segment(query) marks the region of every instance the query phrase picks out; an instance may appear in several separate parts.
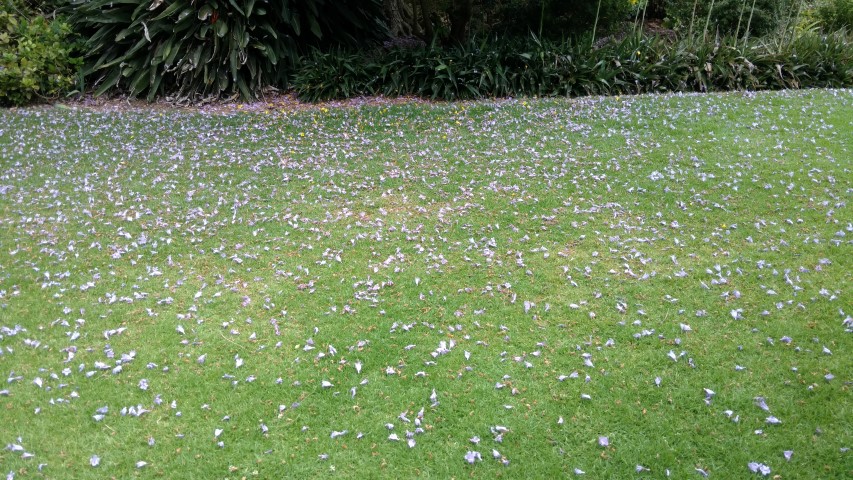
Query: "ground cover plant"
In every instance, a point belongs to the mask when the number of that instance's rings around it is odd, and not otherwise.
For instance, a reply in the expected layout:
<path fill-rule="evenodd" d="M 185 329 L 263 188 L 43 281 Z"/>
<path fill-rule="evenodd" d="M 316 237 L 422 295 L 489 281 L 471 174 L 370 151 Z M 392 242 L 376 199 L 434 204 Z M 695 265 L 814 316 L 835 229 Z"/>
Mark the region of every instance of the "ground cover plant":
<path fill-rule="evenodd" d="M 853 93 L 849 89 L 777 92 L 450 103 L 411 103 L 285 110 L 262 104 L 224 110 L 39 108 L 8 110 L 0 113 L 0 368 L 6 376 L 0 388 L 0 466 L 8 478 L 381 478 L 531 478 L 584 475 L 588 478 L 845 478 L 853 474 L 851 330 Z"/>
<path fill-rule="evenodd" d="M 311 102 L 371 95 L 398 96 L 412 95 L 430 99 L 451 100 L 505 97 L 574 96 L 745 90 L 770 90 L 794 88 L 848 88 L 853 85 L 853 55 L 846 32 L 840 31 L 829 36 L 811 32 L 781 43 L 765 38 L 745 42 L 733 37 L 716 37 L 707 41 L 682 40 L 675 42 L 661 36 L 630 35 L 618 41 L 609 41 L 592 51 L 586 42 L 542 40 L 533 35 L 525 39 L 473 41 L 447 48 L 434 44 L 417 47 L 397 47 L 379 52 L 338 50 L 327 52 L 316 51 L 305 59 L 294 75 L 291 86 L 300 99 Z"/>

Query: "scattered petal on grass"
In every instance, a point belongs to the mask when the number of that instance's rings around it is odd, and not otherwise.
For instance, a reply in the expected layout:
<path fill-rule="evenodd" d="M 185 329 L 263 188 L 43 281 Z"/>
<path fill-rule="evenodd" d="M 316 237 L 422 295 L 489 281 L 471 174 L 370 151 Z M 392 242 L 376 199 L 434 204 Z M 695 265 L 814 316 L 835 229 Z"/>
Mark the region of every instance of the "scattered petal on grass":
<path fill-rule="evenodd" d="M 454 460 L 467 449 L 434 448 L 439 441 L 486 449 L 497 462 L 529 468 L 589 465 L 614 477 L 643 476 L 649 457 L 587 429 L 600 449 L 589 458 L 552 434 L 595 426 L 632 435 L 648 426 L 698 436 L 693 426 L 716 424 L 721 453 L 737 443 L 747 452 L 770 440 L 784 446 L 784 477 L 808 476 L 809 463 L 789 461 L 811 439 L 838 440 L 843 403 L 826 400 L 849 386 L 844 363 L 853 321 L 845 309 L 843 256 L 853 239 L 844 144 L 850 126 L 840 120 L 853 101 L 848 90 L 578 99 L 494 99 L 479 103 L 396 105 L 374 109 L 301 106 L 295 111 L 270 107 L 248 115 L 184 109 L 102 111 L 81 106 L 66 112 L 49 106 L 8 110 L 0 114 L 0 246 L 0 359 L 9 375 L 0 393 L 11 426 L 35 422 L 62 437 L 72 451 L 97 437 L 68 435 L 70 422 L 81 422 L 128 442 L 112 442 L 108 457 L 126 462 L 139 454 L 159 466 L 164 455 L 179 454 L 201 477 L 221 476 L 215 466 L 252 443 L 272 442 L 255 450 L 287 456 L 296 465 L 319 452 L 345 453 L 349 474 L 364 470 L 375 450 L 407 461 L 393 462 L 397 477 Z M 680 472 L 711 464 L 716 477 L 748 476 L 736 457 L 677 450 Z M 35 468 L 31 429 L 22 428 L 22 438 L 4 438 L 14 476 Z M 767 401 L 786 393 L 811 415 L 784 422 L 772 415 Z M 744 406 L 726 385 L 746 380 L 758 409 L 739 415 Z M 68 469 L 85 468 L 48 449 L 34 457 Z M 827 465 L 843 464 L 849 454 L 841 444 L 821 450 Z M 204 453 L 193 435 L 212 431 L 217 451 Z M 255 467 L 236 462 L 229 474 L 251 476 Z M 493 426 L 485 433 L 483 420 L 490 417 L 514 427 Z M 696 408 L 702 396 L 707 404 L 727 402 L 722 408 Z M 831 106 L 813 115 L 815 98 Z M 750 462 L 753 473 L 767 476 L 761 463 Z M 464 461 L 481 462 L 480 452 L 470 451 Z M 345 426 L 364 429 L 351 439 Z M 639 411 L 633 424 L 622 414 Z M 655 462 L 654 474 L 671 473 Z"/>

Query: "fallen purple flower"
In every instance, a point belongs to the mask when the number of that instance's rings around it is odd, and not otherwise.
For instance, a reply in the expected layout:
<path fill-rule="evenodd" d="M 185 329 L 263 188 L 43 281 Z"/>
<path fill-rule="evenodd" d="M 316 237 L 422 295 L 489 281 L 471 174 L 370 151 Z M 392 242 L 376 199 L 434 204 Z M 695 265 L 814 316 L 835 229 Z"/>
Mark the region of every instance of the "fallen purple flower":
<path fill-rule="evenodd" d="M 479 452 L 475 451 L 468 451 L 465 455 L 465 459 L 469 464 L 473 464 L 477 461 L 481 461 L 482 459 L 481 455 Z"/>
<path fill-rule="evenodd" d="M 759 473 L 764 476 L 770 475 L 771 471 L 770 467 L 761 463 L 754 462 L 750 462 L 748 465 L 749 470 L 754 473 Z"/>

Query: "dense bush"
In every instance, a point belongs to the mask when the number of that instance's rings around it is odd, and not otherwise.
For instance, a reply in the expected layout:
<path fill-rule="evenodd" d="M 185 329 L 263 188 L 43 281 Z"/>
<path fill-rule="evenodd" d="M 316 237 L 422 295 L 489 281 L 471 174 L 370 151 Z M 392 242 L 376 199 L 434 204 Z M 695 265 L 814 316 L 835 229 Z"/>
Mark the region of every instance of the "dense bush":
<path fill-rule="evenodd" d="M 810 33 L 778 46 L 755 40 L 735 45 L 734 40 L 695 42 L 687 40 L 672 43 L 661 38 L 633 36 L 592 51 L 586 43 L 541 41 L 533 36 L 525 41 L 470 43 L 465 46 L 444 48 L 434 45 L 418 48 L 396 48 L 378 53 L 354 53 L 341 50 L 328 53 L 316 52 L 297 70 L 292 84 L 295 90 L 303 100 L 316 101 L 364 95 L 410 95 L 447 100 L 509 96 L 567 96 L 629 94 L 652 92 L 690 92 L 745 89 L 755 90 L 815 87 L 853 87 L 853 49 L 849 48 L 849 37 L 842 32 L 831 36 L 821 36 Z"/>
<path fill-rule="evenodd" d="M 45 99 L 54 98 L 75 86 L 79 61 L 75 58 L 74 43 L 70 40 L 71 32 L 69 25 L 60 18 L 47 19 L 43 13 L 32 9 L 22 1 L 0 0 L 0 64 L 0 105 L 21 105 L 40 98 Z"/>
<path fill-rule="evenodd" d="M 510 35 L 526 35 L 530 32 L 542 33 L 545 37 L 560 38 L 582 34 L 591 30 L 598 12 L 597 32 L 607 32 L 613 30 L 619 23 L 628 19 L 628 15 L 636 1 L 626 0 L 601 0 L 599 9 L 599 0 L 507 0 L 500 2 L 495 2 L 491 14 L 495 20 L 492 31 Z"/>
<path fill-rule="evenodd" d="M 842 28 L 853 29 L 853 0 L 823 0 L 818 2 L 816 9 L 817 18 L 821 25 L 825 31 L 834 31 Z"/>
<path fill-rule="evenodd" d="M 792 0 L 756 0 L 753 7 L 753 0 L 675 0 L 667 0 L 666 9 L 666 16 L 674 26 L 683 32 L 689 31 L 692 23 L 694 34 L 703 32 L 707 22 L 709 34 L 719 33 L 723 35 L 744 35 L 749 24 L 749 35 L 760 35 L 772 32 L 782 24 L 790 10 Z M 709 10 L 713 4 L 713 9 L 709 14 Z"/>
<path fill-rule="evenodd" d="M 115 89 L 127 91 L 131 96 L 146 95 L 149 99 L 168 92 L 187 98 L 211 95 L 219 96 L 236 93 L 247 99 L 256 97 L 266 86 L 285 86 L 292 67 L 306 45 L 352 44 L 382 35 L 381 0 L 205 0 L 75 0 L 69 8 L 74 26 L 86 39 L 86 62 L 84 73 L 90 85 L 96 86 L 96 94 Z"/>

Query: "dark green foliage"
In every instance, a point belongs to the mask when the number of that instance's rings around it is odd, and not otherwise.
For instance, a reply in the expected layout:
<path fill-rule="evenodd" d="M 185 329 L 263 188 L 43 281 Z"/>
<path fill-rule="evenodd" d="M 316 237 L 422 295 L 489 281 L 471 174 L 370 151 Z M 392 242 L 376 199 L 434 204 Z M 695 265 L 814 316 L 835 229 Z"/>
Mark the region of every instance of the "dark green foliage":
<path fill-rule="evenodd" d="M 753 7 L 753 0 L 714 0 L 707 32 L 712 35 L 718 33 L 722 35 L 744 35 L 749 24 L 749 35 L 760 35 L 772 32 L 784 22 L 790 6 L 790 0 L 756 0 Z M 692 21 L 694 34 L 703 32 L 712 2 L 707 0 L 667 0 L 666 9 L 667 17 L 675 27 L 684 33 L 688 32 Z"/>
<path fill-rule="evenodd" d="M 45 99 L 54 98 L 71 89 L 75 84 L 79 62 L 75 57 L 75 44 L 71 39 L 71 29 L 62 18 L 47 18 L 40 12 L 30 9 L 28 5 L 22 1 L 0 0 L 0 64 L 0 105 L 21 105 L 37 99 Z"/>
<path fill-rule="evenodd" d="M 524 41 L 469 43 L 464 46 L 444 48 L 434 45 L 422 48 L 397 48 L 377 53 L 352 53 L 341 50 L 329 53 L 314 52 L 294 75 L 293 86 L 299 97 L 309 102 L 365 95 L 410 95 L 445 100 L 513 96 L 570 96 L 632 94 L 655 92 L 688 92 L 853 86 L 853 49 L 849 48 L 849 37 L 843 33 L 827 36 L 807 33 L 779 47 L 756 40 L 735 44 L 733 39 L 704 42 L 687 41 L 669 42 L 662 38 L 633 36 L 591 51 L 587 42 L 549 42 L 532 36 Z"/>
<path fill-rule="evenodd" d="M 246 99 L 254 98 L 267 86 L 286 86 L 287 78 L 303 47 L 309 45 L 353 44 L 382 35 L 381 0 L 76 0 L 70 7 L 74 27 L 86 37 L 87 60 L 84 73 L 99 94 L 111 89 L 125 90 L 133 96 L 146 95 L 149 100 L 165 93 L 175 93 L 185 98 L 237 94 Z"/>
<path fill-rule="evenodd" d="M 498 33 L 520 36 L 533 32 L 548 38 L 563 38 L 588 32 L 594 23 L 600 0 L 508 0 L 495 3 L 491 14 L 496 20 L 496 24 L 491 30 Z M 632 7 L 629 0 L 602 0 L 600 9 L 597 29 L 599 33 L 606 33 L 612 30 L 621 22 L 627 20 Z"/>
<path fill-rule="evenodd" d="M 853 29 L 853 0 L 822 0 L 817 4 L 816 13 L 821 25 L 825 31 L 834 31 L 842 28 Z"/>

